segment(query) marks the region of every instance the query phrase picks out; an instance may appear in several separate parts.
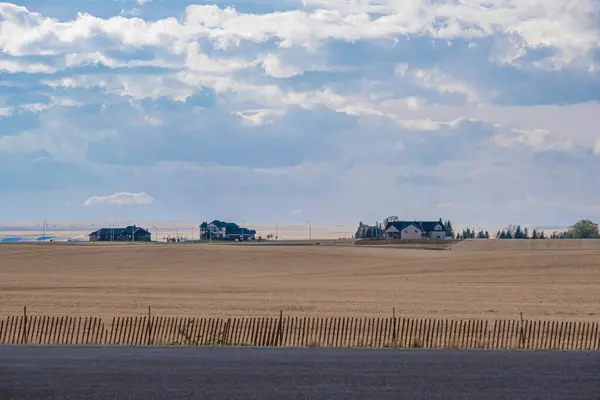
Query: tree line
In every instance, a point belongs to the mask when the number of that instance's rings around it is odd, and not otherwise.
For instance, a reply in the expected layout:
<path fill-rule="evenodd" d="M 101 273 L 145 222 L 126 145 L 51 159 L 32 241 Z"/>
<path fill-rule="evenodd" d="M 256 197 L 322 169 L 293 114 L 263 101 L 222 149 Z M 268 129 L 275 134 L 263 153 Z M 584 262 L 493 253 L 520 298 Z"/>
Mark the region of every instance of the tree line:
<path fill-rule="evenodd" d="M 600 238 L 599 225 L 590 220 L 583 219 L 579 221 L 567 230 L 562 232 L 555 231 L 548 235 L 542 230 L 533 229 L 531 232 L 527 228 L 523 228 L 519 225 L 511 225 L 507 228 L 496 232 L 495 238 L 500 239 L 583 239 Z M 476 232 L 467 228 L 457 235 L 457 239 L 489 239 L 490 235 L 487 231 Z"/>
<path fill-rule="evenodd" d="M 598 224 L 586 219 L 582 219 L 576 223 L 567 230 L 562 232 L 554 231 L 549 235 L 542 230 L 534 229 L 531 231 L 527 228 L 523 228 L 519 225 L 510 225 L 506 228 L 496 232 L 495 238 L 500 239 L 575 239 L 600 238 L 600 232 Z M 457 240 L 466 239 L 490 239 L 491 235 L 488 231 L 482 230 L 477 231 L 474 229 L 466 228 L 455 234 L 451 221 L 444 221 L 440 219 L 439 223 L 444 226 L 447 236 Z M 380 237 L 388 223 L 395 222 L 399 220 L 397 216 L 389 216 L 381 222 L 377 222 L 372 226 L 366 225 L 361 220 L 358 230 L 354 237 L 359 238 L 373 238 Z"/>

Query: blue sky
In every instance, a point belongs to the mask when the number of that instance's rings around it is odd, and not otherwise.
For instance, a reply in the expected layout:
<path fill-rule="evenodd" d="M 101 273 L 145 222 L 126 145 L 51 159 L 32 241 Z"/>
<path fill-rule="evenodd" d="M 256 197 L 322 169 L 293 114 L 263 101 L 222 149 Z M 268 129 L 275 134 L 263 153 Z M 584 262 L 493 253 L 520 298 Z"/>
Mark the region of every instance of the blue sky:
<path fill-rule="evenodd" d="M 275 223 L 308 220 L 329 224 L 380 220 L 388 214 L 408 219 L 451 219 L 458 223 L 548 225 L 566 225 L 582 217 L 600 220 L 600 129 L 600 3 L 596 0 L 505 0 L 501 1 L 341 0 L 202 2 L 175 0 L 30 0 L 0 4 L 0 221 L 129 219 L 198 221 L 215 218 Z"/>

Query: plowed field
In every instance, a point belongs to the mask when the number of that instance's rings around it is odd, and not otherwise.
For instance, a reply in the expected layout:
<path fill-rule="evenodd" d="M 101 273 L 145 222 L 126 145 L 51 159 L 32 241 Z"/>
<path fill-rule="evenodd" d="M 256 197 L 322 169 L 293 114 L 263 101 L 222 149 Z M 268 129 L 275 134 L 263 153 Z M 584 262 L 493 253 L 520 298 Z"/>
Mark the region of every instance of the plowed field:
<path fill-rule="evenodd" d="M 19 314 L 26 305 L 31 315 L 92 315 L 106 317 L 117 315 L 143 315 L 150 304 L 157 315 L 182 316 L 274 316 L 282 309 L 285 315 L 332 316 L 391 316 L 393 306 L 399 316 L 453 318 L 517 318 L 520 312 L 530 319 L 600 320 L 600 241 L 504 241 L 490 240 L 465 242 L 454 245 L 451 250 L 437 251 L 351 246 L 226 246 L 197 244 L 159 245 L 23 244 L 0 244 L 0 315 Z"/>

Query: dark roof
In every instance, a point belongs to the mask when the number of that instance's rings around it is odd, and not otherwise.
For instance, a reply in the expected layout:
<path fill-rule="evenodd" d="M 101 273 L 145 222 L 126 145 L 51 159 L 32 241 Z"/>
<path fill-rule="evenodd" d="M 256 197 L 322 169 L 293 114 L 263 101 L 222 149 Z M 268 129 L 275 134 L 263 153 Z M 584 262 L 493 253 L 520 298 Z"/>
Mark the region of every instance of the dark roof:
<path fill-rule="evenodd" d="M 134 228 L 136 233 L 142 231 L 145 233 L 149 233 L 149 231 L 145 229 L 138 226 L 129 226 L 123 229 L 123 230 L 127 232 L 128 233 L 134 232 Z"/>
<path fill-rule="evenodd" d="M 102 228 L 90 234 L 91 235 L 103 235 L 112 234 L 113 231 L 117 234 L 123 230 L 124 228 Z"/>
<path fill-rule="evenodd" d="M 226 228 L 226 235 L 256 235 L 256 230 L 241 227 L 235 223 L 228 222 L 217 220 L 210 222 L 212 223 L 203 222 L 200 226 L 201 229 L 206 229 L 209 224 L 212 224 L 219 228 Z"/>
<path fill-rule="evenodd" d="M 125 228 L 102 228 L 96 231 L 91 233 L 90 236 L 95 235 L 97 236 L 110 235 L 114 234 L 116 236 L 126 233 L 130 234 L 134 231 L 134 226 L 129 226 Z M 141 231 L 144 233 L 149 233 L 149 231 L 143 228 L 135 226 L 135 232 L 138 233 Z"/>
<path fill-rule="evenodd" d="M 386 230 L 390 227 L 393 226 L 400 231 L 411 225 L 413 225 L 418 228 L 422 231 L 427 232 L 434 231 L 435 226 L 439 224 L 442 226 L 442 230 L 444 230 L 444 223 L 439 221 L 398 221 L 390 222 L 385 226 L 384 230 Z"/>
<path fill-rule="evenodd" d="M 237 224 L 218 220 L 214 220 L 209 224 L 213 224 L 219 228 L 234 229 L 240 228 Z M 200 226 L 205 228 L 209 225 L 205 222 Z"/>

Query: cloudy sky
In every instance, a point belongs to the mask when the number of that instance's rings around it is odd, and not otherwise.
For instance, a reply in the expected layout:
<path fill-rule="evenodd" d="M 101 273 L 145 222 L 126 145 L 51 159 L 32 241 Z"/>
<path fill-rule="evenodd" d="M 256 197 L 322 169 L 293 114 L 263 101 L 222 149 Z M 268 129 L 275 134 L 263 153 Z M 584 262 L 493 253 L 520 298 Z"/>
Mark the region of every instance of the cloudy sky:
<path fill-rule="evenodd" d="M 266 222 L 308 220 L 330 224 L 380 220 L 389 214 L 407 218 L 449 218 L 460 223 L 496 224 L 515 223 L 545 225 L 570 223 L 581 217 L 600 219 L 600 1 L 594 0 L 253 0 L 208 3 L 183 0 L 24 0 L 0 4 L 0 220 L 176 219 L 193 221 L 216 218 Z"/>

